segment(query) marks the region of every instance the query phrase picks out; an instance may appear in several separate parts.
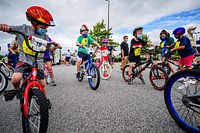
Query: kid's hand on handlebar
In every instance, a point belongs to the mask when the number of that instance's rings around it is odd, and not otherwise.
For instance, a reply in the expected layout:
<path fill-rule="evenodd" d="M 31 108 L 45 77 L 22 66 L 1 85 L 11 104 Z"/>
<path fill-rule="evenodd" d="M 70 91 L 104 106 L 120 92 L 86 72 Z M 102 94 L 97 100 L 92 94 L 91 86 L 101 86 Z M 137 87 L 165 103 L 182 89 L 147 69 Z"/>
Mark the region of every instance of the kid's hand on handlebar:
<path fill-rule="evenodd" d="M 6 24 L 0 24 L 0 30 L 4 31 L 2 32 L 6 32 L 10 31 L 10 27 Z"/>

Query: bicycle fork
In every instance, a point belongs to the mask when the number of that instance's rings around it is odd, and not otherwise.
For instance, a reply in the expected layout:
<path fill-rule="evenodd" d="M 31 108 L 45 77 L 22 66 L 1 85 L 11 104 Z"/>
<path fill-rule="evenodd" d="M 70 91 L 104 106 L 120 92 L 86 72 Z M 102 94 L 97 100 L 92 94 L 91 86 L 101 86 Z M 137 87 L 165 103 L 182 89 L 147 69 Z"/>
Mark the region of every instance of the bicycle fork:
<path fill-rule="evenodd" d="M 30 92 L 32 87 L 36 87 L 37 88 L 41 91 L 43 92 L 43 87 L 38 83 L 37 78 L 37 68 L 32 68 L 32 71 L 31 76 L 32 74 L 30 81 L 27 82 L 27 85 L 24 91 L 24 96 L 23 111 L 24 117 L 26 117 L 27 119 L 28 115 L 28 106 L 30 99 Z"/>

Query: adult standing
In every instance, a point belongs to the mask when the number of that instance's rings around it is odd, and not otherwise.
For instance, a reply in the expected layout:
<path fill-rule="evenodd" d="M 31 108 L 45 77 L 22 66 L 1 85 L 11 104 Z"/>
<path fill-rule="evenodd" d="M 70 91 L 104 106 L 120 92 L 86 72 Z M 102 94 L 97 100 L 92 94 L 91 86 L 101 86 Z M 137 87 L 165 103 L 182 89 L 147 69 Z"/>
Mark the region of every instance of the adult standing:
<path fill-rule="evenodd" d="M 9 55 L 8 55 L 10 58 L 12 62 L 13 66 L 13 68 L 15 68 L 17 64 L 19 58 L 19 54 L 20 50 L 19 52 L 18 41 L 16 40 L 18 40 L 16 36 L 15 39 L 15 40 L 11 42 L 11 44 L 9 48 Z"/>
<path fill-rule="evenodd" d="M 123 68 L 127 63 L 128 65 L 128 59 L 129 49 L 127 41 L 128 43 L 128 37 L 126 34 L 123 38 L 123 41 L 120 46 L 121 46 L 121 51 L 122 63 L 121 64 L 122 68 L 120 69 L 124 69 Z"/>
<path fill-rule="evenodd" d="M 187 30 L 188 34 L 186 36 L 189 38 L 190 42 L 196 53 L 198 53 L 198 51 L 196 47 L 196 41 L 193 34 L 195 33 L 195 31 L 196 27 L 189 27 Z"/>
<path fill-rule="evenodd" d="M 65 54 L 66 58 L 65 57 L 66 61 L 66 65 L 69 65 L 69 61 L 71 57 L 71 54 L 69 48 Z"/>
<path fill-rule="evenodd" d="M 112 44 L 111 46 L 109 42 L 107 45 L 107 47 L 109 52 L 108 57 L 109 64 L 110 64 L 113 69 L 113 65 L 112 67 L 113 63 L 112 58 L 113 49 Z"/>

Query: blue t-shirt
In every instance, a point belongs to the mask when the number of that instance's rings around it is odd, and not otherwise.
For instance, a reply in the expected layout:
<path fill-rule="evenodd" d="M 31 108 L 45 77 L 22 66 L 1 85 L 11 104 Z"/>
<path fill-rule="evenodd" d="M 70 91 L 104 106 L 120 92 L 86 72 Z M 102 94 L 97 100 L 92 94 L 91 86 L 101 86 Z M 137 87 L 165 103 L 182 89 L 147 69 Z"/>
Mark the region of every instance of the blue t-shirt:
<path fill-rule="evenodd" d="M 110 51 L 109 55 L 113 55 L 112 54 L 113 47 L 111 46 L 107 46 L 109 53 Z"/>
<path fill-rule="evenodd" d="M 182 59 L 183 58 L 189 56 L 195 53 L 195 52 L 191 45 L 189 38 L 185 36 L 182 37 L 182 38 L 177 41 L 180 41 L 180 45 L 178 46 L 182 46 L 185 45 L 185 48 L 182 50 L 178 50 L 178 52 Z"/>

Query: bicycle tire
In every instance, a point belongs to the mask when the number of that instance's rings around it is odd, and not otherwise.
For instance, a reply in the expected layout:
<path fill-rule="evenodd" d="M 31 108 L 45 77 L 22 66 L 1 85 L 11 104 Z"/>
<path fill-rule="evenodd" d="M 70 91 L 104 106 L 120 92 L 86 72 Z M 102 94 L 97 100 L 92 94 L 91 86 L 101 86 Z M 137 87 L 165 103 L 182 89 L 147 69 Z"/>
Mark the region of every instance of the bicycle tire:
<path fill-rule="evenodd" d="M 127 66 L 126 64 L 122 70 L 122 76 L 126 83 L 127 81 L 128 83 L 128 78 L 129 80 L 128 75 L 129 65 L 127 63 Z"/>
<path fill-rule="evenodd" d="M 190 91 L 187 90 L 194 85 L 189 86 L 183 89 L 186 89 L 186 91 L 181 90 L 177 90 L 175 86 L 180 87 L 178 84 L 179 83 L 181 78 L 194 77 L 193 79 L 198 80 L 197 82 L 200 83 L 200 72 L 195 70 L 182 70 L 184 71 L 179 71 L 171 76 L 168 81 L 165 87 L 164 98 L 166 106 L 170 114 L 177 124 L 185 131 L 189 133 L 199 133 L 200 131 L 200 126 L 199 128 L 200 122 L 198 122 L 198 126 L 196 128 L 191 125 L 193 124 L 191 120 L 195 120 L 190 116 L 189 115 L 190 120 L 188 121 L 186 117 L 184 119 L 184 114 L 180 115 L 179 116 L 179 111 L 185 110 L 184 109 L 184 107 L 190 111 L 186 113 L 188 114 L 187 115 L 191 114 L 192 108 L 186 105 L 183 100 L 184 96 L 181 96 L 181 94 L 179 94 L 181 98 L 181 102 L 178 103 L 183 104 L 181 107 L 181 110 L 177 108 L 179 107 L 176 105 L 178 101 L 176 100 L 179 98 L 177 94 L 176 95 L 177 99 L 174 97 L 172 96 L 176 93 L 174 92 L 178 93 L 178 91 L 184 95 L 192 95 L 187 93 L 191 93 L 193 89 L 190 89 Z M 197 118 L 200 118 L 200 113 L 197 113 L 198 117 Z M 195 89 L 194 93 L 197 94 L 199 94 Z M 198 91 L 200 91 L 199 87 L 198 89 L 197 87 Z M 173 105 L 173 102 L 177 102 L 175 103 Z M 192 102 L 194 101 L 190 101 L 188 102 Z M 198 110 L 200 109 L 198 108 L 197 108 Z M 194 113 L 193 117 L 195 115 Z M 195 87 L 196 89 L 196 84 Z M 196 119 L 196 117 L 194 118 Z"/>
<path fill-rule="evenodd" d="M 170 75 L 171 71 L 171 69 L 168 64 L 162 63 L 157 63 L 157 66 L 161 67 L 166 71 L 167 75 Z"/>
<path fill-rule="evenodd" d="M 10 70 L 9 72 L 8 68 L 6 68 L 3 64 L 1 67 L 1 71 L 5 74 L 7 78 L 10 76 Z"/>
<path fill-rule="evenodd" d="M 153 66 L 150 71 L 149 73 L 149 77 L 151 85 L 157 90 L 162 91 L 160 90 L 164 90 L 164 87 L 168 79 L 168 76 L 165 70 L 162 68 L 158 66 Z M 157 83 L 153 81 L 157 81 L 160 80 L 163 79 L 164 81 L 164 83 L 161 83 L 160 87 L 159 84 L 155 84 Z"/>
<path fill-rule="evenodd" d="M 100 81 L 100 73 L 98 67 L 94 64 L 92 64 L 89 69 L 88 72 L 88 76 L 91 76 L 91 78 L 88 78 L 89 84 L 91 88 L 91 89 L 95 90 L 99 87 Z M 93 78 L 96 78 L 97 80 L 96 84 L 95 85 L 91 84 L 93 83 Z M 93 72 L 95 73 L 92 73 Z"/>
<path fill-rule="evenodd" d="M 29 117 L 25 118 L 22 110 L 22 120 L 23 132 L 26 133 L 35 132 L 35 131 L 39 133 L 45 133 L 47 132 L 49 117 L 49 113 L 47 104 L 47 100 L 44 94 L 38 89 L 34 88 L 34 89 L 32 88 L 30 93 L 29 108 L 28 116 Z M 34 124 L 30 122 L 33 118 L 34 121 L 34 116 L 36 115 L 40 115 L 40 118 L 36 117 L 35 118 L 35 123 L 37 118 L 38 118 L 38 126 L 39 124 L 38 130 L 33 130 L 31 124 Z M 35 108 L 37 103 L 38 107 L 39 106 L 36 110 L 39 112 L 35 113 L 32 107 L 32 104 Z M 30 114 L 33 112 L 35 114 Z M 35 107 L 34 105 L 35 103 Z"/>
<path fill-rule="evenodd" d="M 12 78 L 12 76 L 14 72 L 14 68 L 12 67 L 9 68 L 10 72 L 10 73 L 8 77 L 8 80 L 11 80 Z"/>
<path fill-rule="evenodd" d="M 99 70 L 100 68 L 100 75 L 102 79 L 106 80 L 110 78 L 112 73 L 112 68 L 110 64 L 108 63 L 104 63 L 100 66 Z M 108 71 L 107 72 L 108 76 L 104 76 L 104 70 L 106 66 Z"/>
<path fill-rule="evenodd" d="M 0 94 L 3 93 L 6 89 L 8 85 L 8 80 L 6 75 L 1 71 L 0 72 Z"/>

